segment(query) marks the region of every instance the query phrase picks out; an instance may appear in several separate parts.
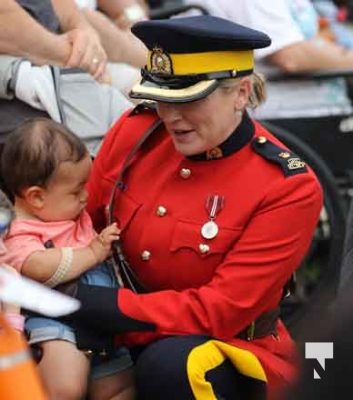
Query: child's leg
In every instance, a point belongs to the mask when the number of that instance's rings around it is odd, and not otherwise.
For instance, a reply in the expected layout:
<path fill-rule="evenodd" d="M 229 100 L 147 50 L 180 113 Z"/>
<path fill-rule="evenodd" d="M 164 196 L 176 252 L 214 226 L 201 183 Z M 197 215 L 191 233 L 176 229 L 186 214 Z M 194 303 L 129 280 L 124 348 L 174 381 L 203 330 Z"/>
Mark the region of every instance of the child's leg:
<path fill-rule="evenodd" d="M 43 342 L 41 345 L 43 349 L 43 357 L 39 364 L 39 371 L 50 400 L 81 400 L 85 396 L 87 388 L 87 378 L 89 374 L 89 361 L 85 355 L 76 348 L 75 344 L 65 341 L 57 340 Z"/>
<path fill-rule="evenodd" d="M 89 385 L 89 396 L 90 400 L 135 400 L 135 395 L 134 376 L 132 366 L 132 361 L 129 353 L 126 348 L 119 348 L 112 352 L 109 360 L 101 363 L 94 360 L 91 365 L 91 379 Z M 108 287 L 119 287 L 118 282 L 111 267 L 105 262 L 90 270 L 80 277 L 82 282 L 86 284 L 103 286 Z"/>
<path fill-rule="evenodd" d="M 30 344 L 42 347 L 42 358 L 38 365 L 41 376 L 50 400 L 81 400 L 87 391 L 87 383 L 90 366 L 89 361 L 85 355 L 76 348 L 75 337 L 73 330 L 66 325 L 58 321 L 46 318 L 38 317 L 33 317 L 26 320 L 26 329 L 28 333 Z"/>
<path fill-rule="evenodd" d="M 107 354 L 107 358 L 103 361 L 98 357 L 93 357 L 91 363 L 91 371 L 89 388 L 90 400 L 131 400 L 135 399 L 135 390 L 133 364 L 128 348 L 120 347 Z"/>
<path fill-rule="evenodd" d="M 101 378 L 92 380 L 89 387 L 90 400 L 134 400 L 136 395 L 135 390 L 133 368 L 128 369 L 113 375 L 108 376 Z"/>

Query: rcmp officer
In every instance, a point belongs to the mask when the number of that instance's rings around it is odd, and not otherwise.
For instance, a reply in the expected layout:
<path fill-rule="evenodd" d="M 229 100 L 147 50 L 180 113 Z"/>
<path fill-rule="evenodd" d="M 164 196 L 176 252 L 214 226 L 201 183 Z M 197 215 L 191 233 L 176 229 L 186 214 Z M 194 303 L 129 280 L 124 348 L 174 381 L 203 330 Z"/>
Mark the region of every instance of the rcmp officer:
<path fill-rule="evenodd" d="M 131 31 L 149 47 L 149 56 L 140 82 L 132 88 L 131 97 L 150 100 L 124 115 L 107 134 L 96 160 L 88 187 L 90 197 L 88 208 L 98 229 L 106 224 L 105 211 L 108 204 L 110 215 L 121 227 L 121 242 L 125 258 L 119 253 L 126 287 L 116 290 L 80 285 L 78 295 L 83 307 L 73 318 L 79 331 L 93 327 L 97 331 L 117 332 L 117 341 L 143 350 L 136 354 L 136 382 L 139 399 L 259 399 L 270 398 L 295 377 L 297 369 L 295 362 L 295 346 L 279 317 L 278 309 L 283 287 L 304 256 L 309 246 L 322 207 L 322 191 L 311 169 L 258 123 L 250 118 L 247 109 L 263 101 L 264 83 L 254 72 L 253 50 L 270 45 L 270 38 L 263 33 L 211 16 L 138 22 Z"/>

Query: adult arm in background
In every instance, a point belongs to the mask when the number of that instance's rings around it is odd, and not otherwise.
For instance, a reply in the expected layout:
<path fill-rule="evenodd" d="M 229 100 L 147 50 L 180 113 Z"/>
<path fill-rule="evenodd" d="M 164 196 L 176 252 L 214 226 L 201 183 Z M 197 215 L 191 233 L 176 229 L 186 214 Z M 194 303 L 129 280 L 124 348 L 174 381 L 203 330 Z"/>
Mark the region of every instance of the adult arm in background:
<path fill-rule="evenodd" d="M 19 5 L 15 0 L 1 0 L 0 5 L 0 54 L 7 54 L 26 58 L 36 65 L 51 64 L 64 66 L 70 58 L 71 50 L 71 46 L 67 39 L 61 35 L 57 35 L 47 30 L 36 21 L 23 9 Z"/>
<path fill-rule="evenodd" d="M 192 3 L 201 5 L 207 8 L 212 15 L 228 19 L 240 24 L 265 32 L 270 36 L 272 43 L 269 47 L 255 51 L 255 57 L 258 59 L 264 59 L 273 65 L 279 67 L 282 71 L 294 73 L 299 72 L 312 71 L 324 69 L 346 69 L 353 68 L 353 51 L 347 50 L 335 43 L 318 39 L 306 40 L 296 23 L 292 18 L 288 4 L 286 0 L 275 0 L 271 1 L 271 7 L 265 2 L 261 0 L 237 0 L 237 7 L 232 6 L 232 1 L 228 0 L 219 0 L 215 2 L 212 0 L 192 0 Z"/>
<path fill-rule="evenodd" d="M 147 19 L 148 15 L 148 8 L 144 0 L 97 0 L 98 8 L 105 14 L 113 20 L 115 24 L 119 26 L 120 28 L 130 30 L 131 25 L 136 22 L 143 19 Z"/>
<path fill-rule="evenodd" d="M 63 35 L 72 47 L 71 54 L 67 61 L 66 66 L 73 67 L 79 67 L 89 72 L 95 79 L 102 80 L 106 80 L 106 71 L 107 55 L 100 41 L 99 35 L 96 31 L 90 24 L 84 16 L 73 0 L 52 0 L 53 7 L 58 17 Z"/>
<path fill-rule="evenodd" d="M 125 30 L 118 27 L 114 22 L 101 12 L 99 11 L 87 9 L 82 9 L 82 11 L 89 22 L 96 30 L 99 33 L 101 42 L 107 54 L 109 62 L 123 62 L 139 68 L 141 68 L 145 65 L 147 57 L 147 50 L 145 46 L 137 37 L 132 34 L 130 30 Z"/>
<path fill-rule="evenodd" d="M 261 20 L 263 20 L 267 27 L 267 32 L 273 40 L 274 47 L 270 46 L 268 50 L 273 52 L 267 55 L 266 60 L 272 64 L 278 67 L 285 72 L 293 73 L 326 69 L 346 69 L 353 68 L 353 51 L 344 48 L 334 42 L 317 37 L 309 40 L 302 36 L 300 40 L 296 40 L 291 43 L 281 45 L 281 42 L 286 40 L 286 37 L 292 35 L 301 35 L 301 33 L 291 17 L 289 8 L 286 2 L 282 0 L 278 1 L 281 6 L 279 11 L 274 7 L 264 12 L 264 4 L 256 0 L 256 4 L 252 4 L 253 12 L 253 21 L 256 25 L 258 29 L 261 29 Z"/>

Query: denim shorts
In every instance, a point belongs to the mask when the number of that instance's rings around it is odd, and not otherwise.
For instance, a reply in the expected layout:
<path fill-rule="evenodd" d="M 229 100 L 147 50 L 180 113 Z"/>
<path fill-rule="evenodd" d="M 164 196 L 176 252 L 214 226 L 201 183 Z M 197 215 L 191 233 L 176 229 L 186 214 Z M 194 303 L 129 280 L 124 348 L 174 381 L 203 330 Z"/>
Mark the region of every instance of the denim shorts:
<path fill-rule="evenodd" d="M 42 317 L 31 317 L 26 320 L 25 328 L 29 338 L 28 341 L 31 345 L 47 341 L 56 340 L 63 340 L 71 343 L 76 344 L 75 334 L 72 328 L 56 320 Z M 132 367 L 133 363 L 128 349 L 124 347 L 120 347 L 109 353 L 103 362 L 94 355 L 91 359 L 91 378 L 97 379 L 117 373 Z M 118 287 L 116 279 L 114 275 L 107 266 L 103 263 L 92 269 L 80 277 L 80 281 L 87 284 L 109 287 Z"/>

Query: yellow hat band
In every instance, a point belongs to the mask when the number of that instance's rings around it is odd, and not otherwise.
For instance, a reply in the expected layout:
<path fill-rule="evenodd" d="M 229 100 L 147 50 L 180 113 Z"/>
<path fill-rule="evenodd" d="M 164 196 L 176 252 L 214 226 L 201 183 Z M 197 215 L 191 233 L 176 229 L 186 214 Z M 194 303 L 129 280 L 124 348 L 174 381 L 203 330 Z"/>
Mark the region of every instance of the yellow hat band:
<path fill-rule="evenodd" d="M 147 70 L 153 73 L 163 73 L 177 75 L 183 75 L 198 74 L 232 70 L 241 71 L 252 70 L 254 66 L 253 52 L 252 50 L 236 51 L 218 51 L 197 53 L 179 54 L 172 54 L 166 53 L 161 49 L 155 49 L 149 51 L 148 58 Z"/>

